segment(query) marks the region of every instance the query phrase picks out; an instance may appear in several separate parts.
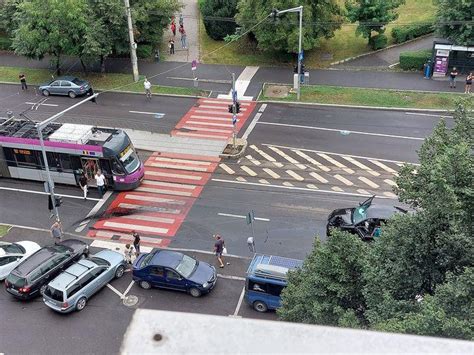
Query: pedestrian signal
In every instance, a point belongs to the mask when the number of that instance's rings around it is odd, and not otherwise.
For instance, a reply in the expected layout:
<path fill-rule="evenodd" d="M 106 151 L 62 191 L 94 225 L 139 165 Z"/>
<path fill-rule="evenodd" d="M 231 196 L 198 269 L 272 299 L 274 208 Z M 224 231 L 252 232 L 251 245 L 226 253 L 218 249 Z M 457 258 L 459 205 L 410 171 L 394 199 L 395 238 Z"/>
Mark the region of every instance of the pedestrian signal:
<path fill-rule="evenodd" d="M 240 111 L 240 103 L 238 102 L 235 103 L 236 107 L 236 113 L 239 113 Z"/>

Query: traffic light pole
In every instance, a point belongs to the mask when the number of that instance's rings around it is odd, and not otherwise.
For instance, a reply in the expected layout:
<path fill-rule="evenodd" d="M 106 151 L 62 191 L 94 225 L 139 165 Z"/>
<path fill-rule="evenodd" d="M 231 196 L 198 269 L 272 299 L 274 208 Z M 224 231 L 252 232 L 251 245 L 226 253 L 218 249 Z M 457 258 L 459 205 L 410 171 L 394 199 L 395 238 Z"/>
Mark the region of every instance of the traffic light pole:
<path fill-rule="evenodd" d="M 236 125 L 237 119 L 236 106 L 236 102 L 237 98 L 235 92 L 235 73 L 232 73 L 232 96 L 233 102 L 232 107 L 232 111 L 233 117 L 232 115 L 233 131 L 233 149 L 236 149 Z"/>

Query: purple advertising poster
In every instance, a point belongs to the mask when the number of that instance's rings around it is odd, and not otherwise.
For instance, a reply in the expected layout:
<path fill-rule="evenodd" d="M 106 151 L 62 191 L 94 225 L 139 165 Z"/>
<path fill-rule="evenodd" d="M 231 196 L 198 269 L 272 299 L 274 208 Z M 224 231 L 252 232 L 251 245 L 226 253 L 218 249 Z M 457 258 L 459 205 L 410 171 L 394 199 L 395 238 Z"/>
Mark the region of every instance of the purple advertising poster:
<path fill-rule="evenodd" d="M 444 75 L 447 73 L 448 67 L 448 58 L 446 57 L 435 57 L 435 61 L 434 72 L 438 74 Z"/>

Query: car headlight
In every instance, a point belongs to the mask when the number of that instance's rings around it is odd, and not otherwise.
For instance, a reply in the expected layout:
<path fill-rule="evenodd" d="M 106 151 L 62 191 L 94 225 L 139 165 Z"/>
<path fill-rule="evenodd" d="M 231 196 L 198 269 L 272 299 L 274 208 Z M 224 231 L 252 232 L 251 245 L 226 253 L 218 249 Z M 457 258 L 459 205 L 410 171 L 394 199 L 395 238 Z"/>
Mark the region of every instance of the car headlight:
<path fill-rule="evenodd" d="M 203 288 L 207 288 L 209 285 L 208 281 L 207 283 L 206 281 L 202 286 Z"/>

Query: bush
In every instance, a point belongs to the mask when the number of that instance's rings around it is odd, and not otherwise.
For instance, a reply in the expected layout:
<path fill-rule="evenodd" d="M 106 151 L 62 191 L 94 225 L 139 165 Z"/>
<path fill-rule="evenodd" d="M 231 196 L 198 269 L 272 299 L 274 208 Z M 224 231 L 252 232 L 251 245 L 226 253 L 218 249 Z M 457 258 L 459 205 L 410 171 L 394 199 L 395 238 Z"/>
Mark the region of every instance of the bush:
<path fill-rule="evenodd" d="M 425 63 L 431 58 L 432 54 L 431 50 L 421 50 L 423 51 L 402 52 L 400 55 L 400 67 L 404 70 L 422 70 Z"/>
<path fill-rule="evenodd" d="M 140 58 L 144 59 L 152 57 L 153 49 L 152 45 L 146 44 L 139 44 L 137 48 L 137 57 Z"/>
<path fill-rule="evenodd" d="M 224 21 L 224 19 L 219 20 L 219 21 L 206 18 L 220 17 L 233 19 L 237 12 L 237 0 L 228 0 L 224 1 L 220 0 L 199 0 L 198 3 L 202 14 L 204 18 L 203 20 L 206 32 L 213 40 L 222 40 L 228 35 L 233 35 L 237 26 L 235 22 L 229 21 Z"/>
<path fill-rule="evenodd" d="M 398 26 L 393 28 L 391 34 L 394 39 L 395 43 L 402 43 L 407 41 L 421 36 L 430 33 L 434 32 L 434 27 L 433 23 L 423 23 L 421 24 L 415 24 L 407 26 Z"/>
<path fill-rule="evenodd" d="M 369 45 L 371 46 L 373 50 L 376 50 L 384 48 L 387 46 L 388 41 L 387 37 L 383 34 L 379 34 L 370 38 Z"/>
<path fill-rule="evenodd" d="M 0 36 L 0 50 L 12 50 L 11 46 L 12 42 L 11 41 L 8 37 L 4 36 Z"/>

